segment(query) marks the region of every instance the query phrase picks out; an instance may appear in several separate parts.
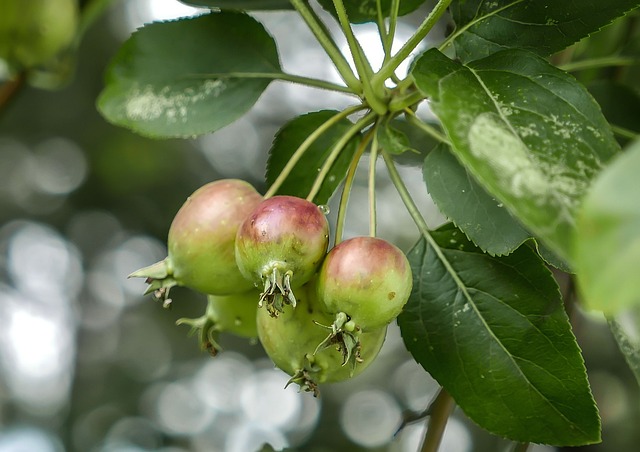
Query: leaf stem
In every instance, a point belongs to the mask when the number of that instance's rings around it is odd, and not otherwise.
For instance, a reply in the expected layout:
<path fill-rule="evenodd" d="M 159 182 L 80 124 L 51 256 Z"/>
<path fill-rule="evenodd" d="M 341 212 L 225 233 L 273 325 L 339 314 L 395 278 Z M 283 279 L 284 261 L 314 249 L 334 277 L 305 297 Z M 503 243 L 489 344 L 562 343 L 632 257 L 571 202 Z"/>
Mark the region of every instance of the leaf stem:
<path fill-rule="evenodd" d="M 90 0 L 83 6 L 77 32 L 75 39 L 76 43 L 79 43 L 86 32 L 105 12 L 111 6 L 118 0 Z"/>
<path fill-rule="evenodd" d="M 309 201 L 313 201 L 319 191 L 324 180 L 341 151 L 352 138 L 359 132 L 371 123 L 377 115 L 374 111 L 369 113 L 356 122 L 351 128 L 346 131 L 333 147 L 329 155 L 325 161 L 306 199 Z"/>
<path fill-rule="evenodd" d="M 442 16 L 450 4 L 452 0 L 439 0 L 430 13 L 416 31 L 395 55 L 386 62 L 378 72 L 372 77 L 371 82 L 373 86 L 377 86 L 383 84 L 388 78 L 392 77 L 395 71 L 400 64 L 408 58 L 411 53 L 420 43 L 426 36 L 437 22 Z"/>
<path fill-rule="evenodd" d="M 424 440 L 421 448 L 421 452 L 437 452 L 443 436 L 448 419 L 455 407 L 455 403 L 452 397 L 442 387 L 436 398 L 430 407 L 430 413 L 428 423 Z"/>
<path fill-rule="evenodd" d="M 305 0 L 290 0 L 292 5 L 298 12 L 332 61 L 344 81 L 353 93 L 360 93 L 362 90 L 362 85 L 359 79 L 355 75 L 346 59 L 337 46 L 325 26 L 315 13 L 309 6 Z"/>
<path fill-rule="evenodd" d="M 342 242 L 348 202 L 359 162 L 363 154 L 371 139 L 373 131 L 369 131 L 364 137 L 353 157 L 348 170 L 341 195 L 336 224 L 334 246 Z"/>
<path fill-rule="evenodd" d="M 638 133 L 629 129 L 619 126 L 613 124 L 609 124 L 612 130 L 616 135 L 633 140 L 637 139 L 640 137 L 640 133 Z"/>
<path fill-rule="evenodd" d="M 406 108 L 404 111 L 407 118 L 409 122 L 416 126 L 426 133 L 442 143 L 450 144 L 449 139 L 441 132 L 429 124 L 426 123 L 419 118 L 417 116 L 411 109 Z"/>
<path fill-rule="evenodd" d="M 265 199 L 272 197 L 277 191 L 310 146 L 326 131 L 341 120 L 358 111 L 366 107 L 360 105 L 354 105 L 356 106 L 349 107 L 335 115 L 321 125 L 303 141 L 293 154 L 274 182 L 267 191 L 264 196 Z"/>
<path fill-rule="evenodd" d="M 242 78 L 249 79 L 260 78 L 284 81 L 304 85 L 309 87 L 318 88 L 348 94 L 355 95 L 355 93 L 348 87 L 323 80 L 309 77 L 280 72 L 229 72 L 225 73 L 214 73 L 196 74 L 186 77 L 196 79 L 207 79 L 214 78 L 221 79 Z"/>
<path fill-rule="evenodd" d="M 606 57 L 596 58 L 570 62 L 559 66 L 559 68 L 567 72 L 572 72 L 590 69 L 614 66 L 631 66 L 640 64 L 640 58 L 635 58 L 620 56 L 608 56 Z"/>
<path fill-rule="evenodd" d="M 375 191 L 376 181 L 376 165 L 378 154 L 377 126 L 372 129 L 373 138 L 370 153 L 369 168 L 368 189 L 369 211 L 369 233 L 371 237 L 376 237 L 377 222 L 376 201 L 376 195 Z"/>
<path fill-rule="evenodd" d="M 348 45 L 356 67 L 357 72 L 361 81 L 365 98 L 372 109 L 380 115 L 384 115 L 387 111 L 387 107 L 382 98 L 384 97 L 384 86 L 378 90 L 370 83 L 370 79 L 373 75 L 373 71 L 369 62 L 360 44 L 356 38 L 349 22 L 343 0 L 333 0 L 340 25 L 347 40 Z"/>

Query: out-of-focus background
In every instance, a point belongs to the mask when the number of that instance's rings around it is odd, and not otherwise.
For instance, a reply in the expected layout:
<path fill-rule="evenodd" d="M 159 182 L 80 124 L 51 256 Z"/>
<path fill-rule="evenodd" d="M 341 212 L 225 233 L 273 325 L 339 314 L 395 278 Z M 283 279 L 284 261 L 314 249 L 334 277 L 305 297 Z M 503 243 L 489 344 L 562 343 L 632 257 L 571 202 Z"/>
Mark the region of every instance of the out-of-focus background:
<path fill-rule="evenodd" d="M 181 288 L 172 291 L 173 307 L 169 311 L 143 294 L 144 282 L 125 278 L 134 270 L 162 259 L 166 254 L 165 239 L 172 217 L 189 194 L 202 184 L 219 178 L 243 178 L 264 191 L 264 167 L 273 135 L 285 121 L 307 111 L 346 106 L 348 100 L 340 95 L 274 82 L 247 116 L 213 135 L 191 140 L 153 141 L 107 124 L 94 108 L 107 63 L 130 33 L 146 22 L 200 13 L 174 0 L 119 1 L 83 36 L 71 81 L 59 91 L 49 91 L 26 87 L 0 113 L 0 452 L 86 452 L 198 451 L 250 452 L 264 443 L 304 451 L 417 451 L 424 431 L 424 421 L 412 423 L 395 435 L 406 411 L 422 412 L 439 387 L 406 352 L 396 326 L 391 326 L 383 351 L 372 367 L 353 381 L 323 387 L 319 398 L 284 387 L 289 377 L 273 367 L 258 343 L 222 335 L 223 353 L 214 358 L 201 351 L 195 338 L 188 336 L 188 328 L 174 325 L 178 317 L 196 317 L 204 313 L 205 297 Z M 573 319 L 604 424 L 604 444 L 583 449 L 593 451 L 635 451 L 639 440 L 639 390 L 601 319 L 577 312 Z M 258 13 L 258 17 L 277 40 L 284 67 L 291 72 L 339 81 L 329 62 L 295 13 Z M 381 169 L 378 200 L 379 234 L 407 250 L 418 234 Z M 443 452 L 507 451 L 511 445 L 480 430 L 457 411 L 446 428 Z M 367 206 L 357 198 L 366 196 L 365 174 L 352 193 L 346 236 L 367 233 Z M 368 25 L 357 27 L 357 35 L 373 61 L 382 60 L 376 30 Z M 427 198 L 419 167 L 401 166 L 401 172 L 419 200 Z M 401 43 L 425 14 L 422 10 L 404 19 L 397 32 Z M 420 206 L 433 227 L 444 221 L 432 204 Z M 534 446 L 534 452 L 553 451 L 550 447 Z"/>

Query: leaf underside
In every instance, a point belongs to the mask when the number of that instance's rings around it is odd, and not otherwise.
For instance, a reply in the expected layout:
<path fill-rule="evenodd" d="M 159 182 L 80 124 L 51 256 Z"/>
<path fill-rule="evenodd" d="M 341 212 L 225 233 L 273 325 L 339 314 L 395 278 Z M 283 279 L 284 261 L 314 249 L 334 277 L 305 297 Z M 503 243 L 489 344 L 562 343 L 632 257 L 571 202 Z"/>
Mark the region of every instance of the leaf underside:
<path fill-rule="evenodd" d="M 408 254 L 414 276 L 414 289 L 408 303 L 398 319 L 405 344 L 416 360 L 450 393 L 468 416 L 483 428 L 493 433 L 516 441 L 575 446 L 600 441 L 599 417 L 589 386 L 583 361 L 564 310 L 557 284 L 548 270 L 532 249 L 524 245 L 507 257 L 493 257 L 483 253 L 464 237 L 461 231 L 448 226 L 432 232 L 442 256 L 423 239 Z"/>

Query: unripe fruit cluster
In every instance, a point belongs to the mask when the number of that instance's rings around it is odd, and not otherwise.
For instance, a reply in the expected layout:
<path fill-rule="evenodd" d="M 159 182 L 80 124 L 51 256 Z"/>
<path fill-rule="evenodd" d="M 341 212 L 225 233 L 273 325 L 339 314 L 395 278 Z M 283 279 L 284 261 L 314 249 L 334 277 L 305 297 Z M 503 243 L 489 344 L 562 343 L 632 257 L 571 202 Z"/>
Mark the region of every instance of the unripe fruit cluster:
<path fill-rule="evenodd" d="M 168 233 L 168 255 L 164 260 L 135 272 L 131 276 L 148 278 L 148 291 L 170 304 L 169 291 L 175 285 L 185 286 L 208 295 L 208 307 L 204 316 L 196 319 L 180 319 L 179 323 L 189 324 L 200 336 L 201 344 L 215 354 L 219 349 L 216 340 L 218 332 L 225 331 L 246 337 L 258 337 L 275 364 L 304 389 L 316 392 L 318 383 L 344 380 L 361 372 L 372 362 L 382 346 L 388 324 L 394 320 L 408 299 L 412 284 L 411 270 L 404 254 L 395 246 L 379 238 L 359 237 L 344 241 L 327 252 L 329 241 L 329 226 L 323 211 L 311 202 L 293 196 L 275 196 L 265 200 L 249 183 L 233 179 L 212 182 L 195 191 L 176 214 Z"/>

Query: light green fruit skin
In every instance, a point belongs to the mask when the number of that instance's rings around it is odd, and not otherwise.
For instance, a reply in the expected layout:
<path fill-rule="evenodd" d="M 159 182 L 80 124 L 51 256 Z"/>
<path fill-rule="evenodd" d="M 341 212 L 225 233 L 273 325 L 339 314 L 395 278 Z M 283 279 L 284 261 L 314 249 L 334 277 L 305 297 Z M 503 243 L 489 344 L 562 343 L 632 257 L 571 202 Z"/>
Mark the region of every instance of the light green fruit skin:
<path fill-rule="evenodd" d="M 245 292 L 254 287 L 253 283 L 245 279 L 237 268 L 235 256 L 235 241 L 237 229 L 246 216 L 262 201 L 262 197 L 249 183 L 235 179 L 225 179 L 206 184 L 192 194 L 177 213 L 170 227 L 168 237 L 168 271 L 179 284 L 206 294 L 223 295 Z"/>
<path fill-rule="evenodd" d="M 77 30 L 79 14 L 77 0 L 0 0 L 0 58 L 6 60 L 10 65 L 19 69 L 35 67 L 48 61 L 63 49 L 71 44 Z"/>
<path fill-rule="evenodd" d="M 305 367 L 305 355 L 312 355 L 317 347 L 328 335 L 331 331 L 316 324 L 331 325 L 333 319 L 316 307 L 316 302 L 310 296 L 314 290 L 305 284 L 298 292 L 298 303 L 294 309 L 290 305 L 284 306 L 284 311 L 275 319 L 264 309 L 258 309 L 257 316 L 258 336 L 266 352 L 277 367 L 292 376 Z M 386 335 L 386 327 L 360 335 L 362 362 L 358 362 L 353 372 L 349 364 L 342 366 L 343 356 L 335 347 L 330 347 L 319 352 L 314 357 L 314 364 L 320 368 L 317 372 L 311 372 L 312 380 L 317 384 L 345 381 L 362 373 L 375 359 L 383 345 Z"/>
<path fill-rule="evenodd" d="M 408 300 L 411 293 L 413 280 L 410 264 L 402 251 L 392 244 L 382 239 L 371 237 L 356 237 L 344 241 L 329 251 L 320 269 L 316 284 L 318 298 L 324 311 L 333 316 L 340 312 L 347 314 L 356 325 L 364 331 L 375 330 L 389 324 L 397 317 Z"/>
<path fill-rule="evenodd" d="M 260 293 L 256 290 L 250 290 L 250 291 L 237 294 L 227 295 L 208 295 L 207 315 L 215 324 L 216 331 L 231 333 L 244 338 L 254 338 L 258 337 L 256 311 Z"/>

